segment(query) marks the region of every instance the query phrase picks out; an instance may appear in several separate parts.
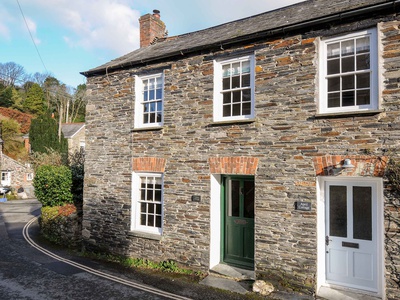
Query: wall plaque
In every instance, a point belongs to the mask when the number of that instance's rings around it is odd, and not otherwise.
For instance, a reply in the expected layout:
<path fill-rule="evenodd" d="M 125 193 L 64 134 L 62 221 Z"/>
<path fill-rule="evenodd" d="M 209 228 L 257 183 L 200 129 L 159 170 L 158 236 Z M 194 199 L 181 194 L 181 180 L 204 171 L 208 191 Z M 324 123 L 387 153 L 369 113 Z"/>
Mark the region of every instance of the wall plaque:
<path fill-rule="evenodd" d="M 295 204 L 295 208 L 296 210 L 307 211 L 311 211 L 311 202 L 306 202 L 296 201 Z"/>

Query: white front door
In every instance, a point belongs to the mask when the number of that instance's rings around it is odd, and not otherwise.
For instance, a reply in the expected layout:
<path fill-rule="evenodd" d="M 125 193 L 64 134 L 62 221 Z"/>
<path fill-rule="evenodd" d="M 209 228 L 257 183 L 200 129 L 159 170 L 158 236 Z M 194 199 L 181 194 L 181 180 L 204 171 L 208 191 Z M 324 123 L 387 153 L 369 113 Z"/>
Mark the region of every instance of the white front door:
<path fill-rule="evenodd" d="M 326 257 L 326 283 L 331 284 L 345 286 L 374 292 L 378 292 L 378 277 L 380 273 L 378 269 L 378 190 L 377 183 L 372 181 L 358 181 L 354 180 L 339 181 L 325 181 L 325 224 L 326 228 L 325 233 Z"/>

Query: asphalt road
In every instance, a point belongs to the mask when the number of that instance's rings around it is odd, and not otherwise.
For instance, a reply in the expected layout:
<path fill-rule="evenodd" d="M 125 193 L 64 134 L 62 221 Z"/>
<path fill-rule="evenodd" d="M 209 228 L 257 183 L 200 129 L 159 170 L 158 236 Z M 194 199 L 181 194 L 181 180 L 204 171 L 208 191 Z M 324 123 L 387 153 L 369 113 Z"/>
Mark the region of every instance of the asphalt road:
<path fill-rule="evenodd" d="M 28 200 L 24 201 L 11 201 L 0 204 L 0 299 L 11 300 L 30 299 L 34 300 L 55 299 L 176 299 L 246 299 L 241 295 L 225 292 L 174 277 L 166 277 L 156 274 L 123 268 L 117 265 L 92 260 L 78 256 L 63 248 L 58 248 L 45 243 L 40 237 L 38 223 L 34 217 L 40 215 L 40 205 L 37 201 Z"/>

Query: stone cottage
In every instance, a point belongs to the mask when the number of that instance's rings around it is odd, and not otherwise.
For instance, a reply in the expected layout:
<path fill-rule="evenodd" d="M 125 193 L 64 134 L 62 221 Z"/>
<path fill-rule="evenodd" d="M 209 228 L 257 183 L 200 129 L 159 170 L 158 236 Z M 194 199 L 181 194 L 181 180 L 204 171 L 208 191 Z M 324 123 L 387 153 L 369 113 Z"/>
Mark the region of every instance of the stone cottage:
<path fill-rule="evenodd" d="M 0 187 L 9 187 L 17 191 L 22 187 L 24 192 L 23 197 L 34 197 L 34 191 L 32 181 L 34 176 L 34 172 L 32 166 L 27 163 L 22 163 L 15 160 L 3 153 L 3 141 L 4 140 L 0 139 L 0 160 L 1 174 Z M 0 197 L 4 195 L 0 195 Z"/>
<path fill-rule="evenodd" d="M 390 163 L 398 158 L 400 131 L 400 1 L 364 0 L 341 1 L 312 0 L 207 29 L 168 38 L 158 10 L 141 18 L 141 48 L 105 64 L 82 73 L 87 77 L 88 102 L 86 121 L 86 151 L 83 232 L 85 246 L 124 255 L 159 261 L 171 259 L 186 267 L 208 271 L 223 263 L 253 270 L 256 277 L 283 283 L 287 287 L 317 295 L 329 290 L 350 290 L 381 299 L 400 299 L 399 201 L 393 186 L 386 176 Z"/>

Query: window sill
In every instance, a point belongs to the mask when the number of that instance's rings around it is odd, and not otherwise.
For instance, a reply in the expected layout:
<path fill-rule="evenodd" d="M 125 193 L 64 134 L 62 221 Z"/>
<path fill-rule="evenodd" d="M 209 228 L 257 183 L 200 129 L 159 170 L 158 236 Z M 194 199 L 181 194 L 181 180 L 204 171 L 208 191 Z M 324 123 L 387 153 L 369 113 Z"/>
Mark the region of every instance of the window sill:
<path fill-rule="evenodd" d="M 253 123 L 255 122 L 255 118 L 253 118 L 251 119 L 232 120 L 228 120 L 224 121 L 224 120 L 219 121 L 215 121 L 209 125 L 211 127 L 227 125 L 238 124 L 242 124 Z"/>
<path fill-rule="evenodd" d="M 131 236 L 137 237 L 144 238 L 152 240 L 156 240 L 160 241 L 162 239 L 162 235 L 150 233 L 148 233 L 140 231 L 132 231 L 128 234 Z"/>
<path fill-rule="evenodd" d="M 379 109 L 377 110 L 369 110 L 361 111 L 341 112 L 325 113 L 319 114 L 315 114 L 315 116 L 313 116 L 317 119 L 328 118 L 338 118 L 347 117 L 362 116 L 366 116 L 375 115 L 383 112 L 385 110 Z"/>
<path fill-rule="evenodd" d="M 130 131 L 132 132 L 149 131 L 158 131 L 163 129 L 163 126 L 156 126 L 154 127 L 145 127 L 135 128 Z"/>

